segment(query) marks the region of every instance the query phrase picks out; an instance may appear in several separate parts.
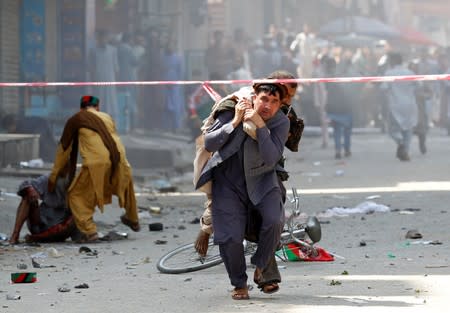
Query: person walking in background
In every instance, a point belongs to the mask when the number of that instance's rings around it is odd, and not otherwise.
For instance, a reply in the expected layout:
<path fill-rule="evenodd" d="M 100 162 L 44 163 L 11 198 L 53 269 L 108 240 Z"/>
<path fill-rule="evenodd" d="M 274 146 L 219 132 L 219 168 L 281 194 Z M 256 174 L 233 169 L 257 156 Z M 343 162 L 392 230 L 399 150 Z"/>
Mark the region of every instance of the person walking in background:
<path fill-rule="evenodd" d="M 164 88 L 166 104 L 162 118 L 165 121 L 164 126 L 166 130 L 173 131 L 179 131 L 183 126 L 186 116 L 186 111 L 184 97 L 184 90 L 182 85 L 166 85 Z M 173 42 L 168 41 L 165 46 L 163 53 L 163 57 L 166 80 L 169 81 L 180 81 L 184 79 L 184 65 L 181 57 L 175 50 L 173 46 Z"/>
<path fill-rule="evenodd" d="M 253 78 L 259 77 L 263 77 L 267 74 L 265 71 L 265 65 L 267 58 L 268 57 L 266 57 L 268 53 L 265 49 L 263 45 L 263 41 L 260 39 L 256 39 L 258 40 L 255 40 L 250 48 L 249 54 L 250 64 L 250 70 L 252 74 Z"/>
<path fill-rule="evenodd" d="M 226 43 L 223 32 L 219 30 L 213 31 L 213 41 L 208 47 L 205 53 L 205 62 L 206 68 L 208 72 L 208 77 L 210 77 L 211 73 L 216 73 L 222 77 L 226 77 L 232 70 L 232 63 L 234 56 L 234 51 L 231 46 Z"/>
<path fill-rule="evenodd" d="M 228 74 L 226 78 L 228 80 L 250 80 L 252 79 L 252 75 L 244 66 L 244 61 L 242 57 L 238 56 L 234 58 L 233 63 L 233 71 Z M 241 85 L 242 84 L 231 84 L 230 87 L 232 91 L 236 91 L 240 89 Z"/>
<path fill-rule="evenodd" d="M 442 126 L 447 129 L 447 133 L 450 137 L 450 82 L 447 80 L 443 81 L 440 81 L 439 106 L 439 117 L 433 122 L 440 122 Z M 438 60 L 439 62 L 439 66 L 441 73 L 450 74 L 450 48 L 448 48 L 441 53 Z"/>
<path fill-rule="evenodd" d="M 319 115 L 321 131 L 321 137 L 322 141 L 321 146 L 323 148 L 327 148 L 329 139 L 328 128 L 328 117 L 326 111 L 327 97 L 326 86 L 324 82 L 318 82 L 313 84 L 314 98 L 314 106 L 317 108 Z M 315 63 L 314 61 L 315 67 L 312 74 L 314 78 L 323 78 L 325 75 L 325 68 L 328 57 L 327 55 L 323 55 L 318 57 Z"/>
<path fill-rule="evenodd" d="M 70 186 L 68 190 L 68 203 L 78 228 L 82 234 L 80 242 L 90 242 L 99 240 L 95 223 L 92 219 L 97 205 L 102 212 L 105 204 L 111 204 L 113 194 L 119 198 L 119 206 L 125 208 L 125 214 L 121 216 L 121 221 L 135 232 L 140 230 L 131 168 L 126 158 L 125 149 L 116 131 L 114 121 L 108 114 L 99 111 L 99 99 L 92 96 L 82 96 L 80 103 L 80 111 L 71 117 L 65 125 L 56 153 L 55 161 L 48 182 L 48 188 L 50 192 L 54 190 L 57 178 L 65 167 L 69 165 L 69 178 Z M 81 171 L 75 176 L 78 151 L 82 158 L 82 164 Z"/>
<path fill-rule="evenodd" d="M 151 85 L 140 88 L 139 99 L 140 125 L 147 130 L 158 129 L 160 130 L 165 128 L 164 121 L 165 123 L 164 115 L 166 103 L 164 89 L 160 86 Z M 158 29 L 151 27 L 147 32 L 145 54 L 143 57 L 143 63 L 138 73 L 140 80 L 147 81 L 158 81 L 162 79 L 166 70 L 164 65 L 161 41 L 161 35 Z"/>
<path fill-rule="evenodd" d="M 308 78 L 312 77 L 313 67 L 314 55 L 316 48 L 316 39 L 315 35 L 311 30 L 309 25 L 304 23 L 302 32 L 298 33 L 294 41 L 291 43 L 290 48 L 292 51 L 296 52 L 296 58 L 299 65 L 298 70 L 298 76 L 301 77 Z"/>
<path fill-rule="evenodd" d="M 118 46 L 118 63 L 119 65 L 118 80 L 124 82 L 133 81 L 137 81 L 137 69 L 139 65 L 139 60 L 134 51 L 132 44 L 131 36 L 128 32 L 123 33 L 121 41 Z M 132 85 L 128 86 L 122 86 L 118 88 L 125 94 L 126 103 L 124 104 L 129 115 L 130 129 L 134 129 L 136 127 L 137 113 L 137 91 L 136 86 Z"/>
<path fill-rule="evenodd" d="M 422 81 L 418 81 L 416 91 L 416 101 L 418 108 L 418 119 L 417 124 L 414 128 L 414 134 L 418 135 L 419 145 L 419 149 L 422 154 L 424 154 L 427 152 L 426 143 L 426 136 L 429 129 L 429 119 L 427 107 L 427 101 L 432 99 L 433 95 L 432 86 L 426 82 Z M 418 67 L 420 60 L 415 59 L 409 62 L 408 67 L 411 71 L 418 75 L 419 67 Z"/>
<path fill-rule="evenodd" d="M 402 161 L 410 161 L 409 151 L 411 139 L 413 132 L 413 128 L 417 125 L 418 115 L 418 109 L 416 101 L 416 92 L 417 86 L 416 82 L 410 81 L 404 81 L 400 82 L 386 82 L 382 83 L 381 87 L 386 93 L 388 108 L 388 130 L 391 137 L 393 138 L 397 145 L 396 157 Z M 401 54 L 396 52 L 389 52 L 388 57 L 389 68 L 386 71 L 385 76 L 405 76 L 414 75 L 413 72 L 403 65 L 403 59 Z"/>
<path fill-rule="evenodd" d="M 350 98 L 346 93 L 344 88 L 345 87 L 338 83 L 327 83 L 326 85 L 327 113 L 333 129 L 333 134 L 335 150 L 335 159 L 342 159 L 342 147 L 344 150 L 344 157 L 351 157 L 351 137 L 353 120 L 352 117 L 352 107 Z M 326 77 L 336 77 L 336 61 L 332 58 L 327 58 L 325 62 L 325 71 Z"/>
<path fill-rule="evenodd" d="M 103 82 L 116 81 L 117 75 L 119 70 L 119 66 L 117 54 L 117 49 L 110 44 L 107 32 L 103 30 L 99 30 L 97 33 L 97 45 L 90 53 L 89 63 L 90 63 L 89 71 L 92 81 L 99 82 Z M 94 88 L 96 92 L 105 103 L 105 112 L 112 116 L 115 120 L 118 116 L 119 112 L 118 107 L 116 86 L 100 86 Z"/>
<path fill-rule="evenodd" d="M 250 61 L 249 54 L 249 37 L 243 28 L 237 28 L 234 30 L 232 43 L 233 55 L 234 63 L 238 58 L 239 63 L 241 63 L 244 70 L 251 73 Z"/>

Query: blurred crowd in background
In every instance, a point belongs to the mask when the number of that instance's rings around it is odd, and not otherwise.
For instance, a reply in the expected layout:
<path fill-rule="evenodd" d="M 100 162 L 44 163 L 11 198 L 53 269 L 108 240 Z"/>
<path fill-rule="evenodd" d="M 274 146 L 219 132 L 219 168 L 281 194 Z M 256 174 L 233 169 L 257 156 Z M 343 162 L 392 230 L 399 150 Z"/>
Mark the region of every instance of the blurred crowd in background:
<path fill-rule="evenodd" d="M 215 31 L 209 46 L 205 52 L 204 63 L 207 76 L 194 72 L 195 79 L 204 80 L 240 80 L 259 79 L 276 70 L 286 70 L 301 78 L 338 77 L 383 76 L 389 67 L 387 57 L 389 52 L 399 52 L 403 57 L 403 63 L 417 74 L 441 74 L 450 73 L 450 49 L 434 46 L 427 46 L 398 50 L 385 40 L 371 40 L 357 38 L 341 43 L 319 37 L 306 24 L 299 33 L 271 26 L 264 38 L 253 38 L 241 28 L 236 29 L 232 37 L 228 37 L 221 31 Z M 145 33 L 115 35 L 102 31 L 97 32 L 97 46 L 91 51 L 90 60 L 91 77 L 93 81 L 176 81 L 185 79 L 185 66 L 183 57 L 174 50 L 170 37 L 154 28 Z M 155 129 L 178 132 L 186 131 L 186 123 L 192 110 L 193 104 L 201 111 L 208 111 L 214 101 L 205 93 L 205 97 L 191 97 L 199 86 L 165 85 L 156 86 L 127 86 L 115 88 L 98 87 L 96 92 L 106 105 L 106 110 L 120 120 L 117 103 L 126 98 L 130 120 L 130 129 L 139 128 Z M 361 127 L 374 126 L 384 128 L 383 119 L 383 95 L 378 83 L 342 83 L 342 87 L 347 90 L 346 95 L 342 100 L 347 102 L 346 107 L 351 111 L 354 126 Z M 426 108 L 430 125 L 448 127 L 448 108 L 450 87 L 447 81 L 422 82 L 428 86 Z M 321 124 L 321 115 L 326 108 L 326 103 L 320 103 L 320 84 L 302 84 L 295 101 L 295 106 L 308 126 L 317 126 Z M 243 86 L 233 84 L 212 85 L 222 96 Z M 331 73 L 326 63 L 330 58 L 336 62 L 336 68 Z"/>
<path fill-rule="evenodd" d="M 402 57 L 401 66 L 410 74 L 450 74 L 450 49 L 429 42 L 421 45 L 401 45 L 397 42 L 350 33 L 344 36 L 323 36 L 323 31 L 317 33 L 306 24 L 299 30 L 295 31 L 287 20 L 284 27 L 270 26 L 262 38 L 256 38 L 242 28 L 236 28 L 230 36 L 219 30 L 213 31 L 207 48 L 203 52 L 203 68 L 192 71 L 191 80 L 243 80 L 260 79 L 277 70 L 285 70 L 300 78 L 383 76 L 392 68 L 389 63 L 389 54 L 396 53 Z M 163 84 L 157 85 L 91 86 L 86 91 L 99 97 L 103 110 L 112 115 L 121 134 L 139 130 L 189 134 L 195 133 L 192 117 L 203 119 L 208 115 L 214 102 L 211 96 L 198 84 Z M 105 30 L 96 30 L 95 42 L 90 45 L 86 72 L 88 81 L 186 81 L 186 59 L 175 47 L 175 42 L 170 33 L 151 26 L 145 32 L 115 33 Z M 354 127 L 376 127 L 387 133 L 389 120 L 387 92 L 381 88 L 382 83 L 301 83 L 293 102 L 294 109 L 304 120 L 306 126 L 320 126 L 322 147 L 328 147 L 328 128 L 335 126 L 332 119 L 337 117 L 349 127 L 342 130 L 347 142 Z M 450 83 L 446 80 L 415 82 L 415 95 L 401 95 L 409 98 L 412 106 L 418 106 L 423 133 L 430 127 L 441 127 L 447 129 L 450 135 Z M 43 145 L 55 145 L 52 135 L 59 137 L 58 129 L 49 118 L 7 114 L 2 117 L 2 129 L 8 132 L 29 132 L 30 124 L 42 137 Z M 210 84 L 221 97 L 242 88 L 242 84 Z M 389 84 L 402 84 L 397 81 Z M 345 154 L 350 154 L 350 147 Z"/>

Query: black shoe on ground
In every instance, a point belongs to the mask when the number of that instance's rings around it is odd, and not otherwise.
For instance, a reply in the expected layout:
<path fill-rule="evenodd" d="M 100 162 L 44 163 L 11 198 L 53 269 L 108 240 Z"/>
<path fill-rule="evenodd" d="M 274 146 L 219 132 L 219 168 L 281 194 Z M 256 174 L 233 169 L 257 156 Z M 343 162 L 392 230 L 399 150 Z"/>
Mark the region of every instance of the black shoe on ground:
<path fill-rule="evenodd" d="M 408 154 L 404 146 L 405 145 L 398 145 L 397 151 L 396 155 L 399 160 L 404 161 L 409 161 L 410 159 Z"/>

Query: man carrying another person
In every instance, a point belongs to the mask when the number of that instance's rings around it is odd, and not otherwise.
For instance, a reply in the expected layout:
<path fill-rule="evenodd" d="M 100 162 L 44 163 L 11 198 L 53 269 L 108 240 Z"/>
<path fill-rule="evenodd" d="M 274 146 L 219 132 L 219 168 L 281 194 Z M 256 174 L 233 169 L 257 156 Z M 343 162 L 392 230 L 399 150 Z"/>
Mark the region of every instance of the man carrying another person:
<path fill-rule="evenodd" d="M 285 114 L 280 111 L 281 101 L 286 93 L 286 88 L 279 84 L 270 84 L 264 83 L 254 85 L 254 94 L 251 100 L 244 98 L 234 104 L 234 110 L 224 110 L 218 113 L 216 119 L 205 135 L 205 149 L 213 154 L 206 164 L 196 185 L 197 189 L 210 181 L 215 181 L 212 185 L 212 211 L 215 243 L 219 245 L 220 253 L 224 261 L 231 283 L 235 287 L 231 297 L 236 300 L 249 299 L 245 259 L 242 242 L 244 238 L 250 210 L 255 210 L 260 214 L 261 222 L 258 235 L 259 243 L 257 251 L 251 260 L 256 267 L 253 280 L 259 285 L 263 270 L 267 266 L 274 254 L 284 224 L 283 193 L 276 172 L 277 165 L 282 156 L 284 144 L 288 138 L 289 128 L 289 121 Z M 256 139 L 244 132 L 243 121 L 251 121 L 256 127 Z"/>

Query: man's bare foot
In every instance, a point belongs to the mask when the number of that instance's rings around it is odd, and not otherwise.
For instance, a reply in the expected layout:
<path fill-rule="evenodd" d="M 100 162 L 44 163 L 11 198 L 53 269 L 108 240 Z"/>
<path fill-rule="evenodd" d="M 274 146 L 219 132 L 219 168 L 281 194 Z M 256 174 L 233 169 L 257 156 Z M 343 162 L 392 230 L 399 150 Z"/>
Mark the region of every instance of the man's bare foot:
<path fill-rule="evenodd" d="M 20 231 L 18 231 L 14 230 L 10 236 L 9 241 L 8 239 L 9 244 L 14 245 L 19 243 Z"/>
<path fill-rule="evenodd" d="M 195 249 L 200 256 L 202 257 L 206 256 L 208 248 L 209 243 L 209 239 L 210 235 L 202 230 L 200 230 L 200 231 L 195 242 Z"/>
<path fill-rule="evenodd" d="M 122 223 L 127 226 L 135 232 L 139 232 L 141 228 L 139 222 L 133 222 L 126 217 L 125 214 L 120 217 Z"/>

